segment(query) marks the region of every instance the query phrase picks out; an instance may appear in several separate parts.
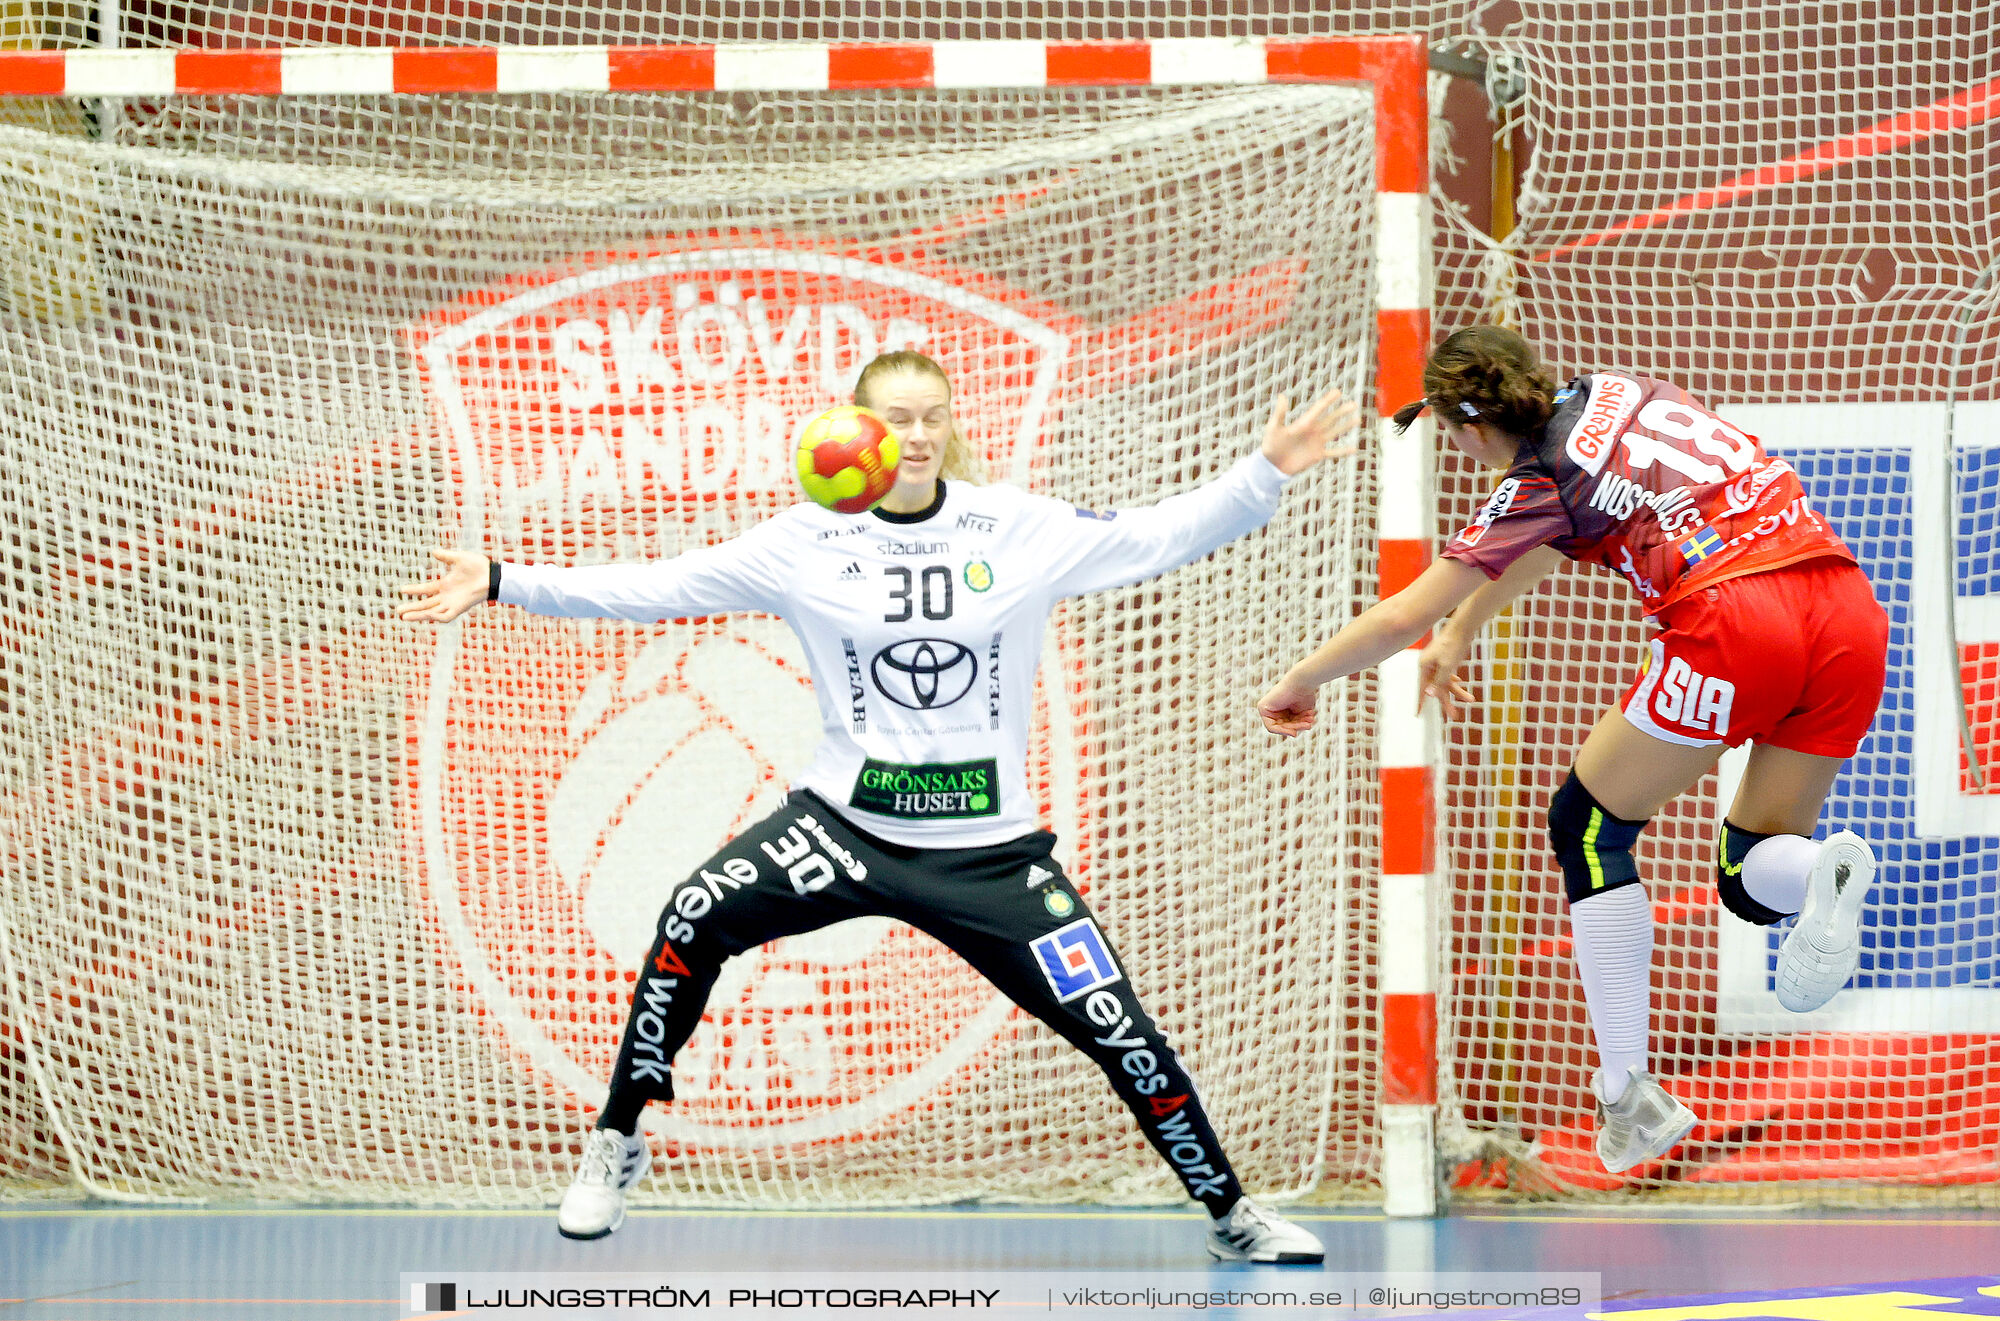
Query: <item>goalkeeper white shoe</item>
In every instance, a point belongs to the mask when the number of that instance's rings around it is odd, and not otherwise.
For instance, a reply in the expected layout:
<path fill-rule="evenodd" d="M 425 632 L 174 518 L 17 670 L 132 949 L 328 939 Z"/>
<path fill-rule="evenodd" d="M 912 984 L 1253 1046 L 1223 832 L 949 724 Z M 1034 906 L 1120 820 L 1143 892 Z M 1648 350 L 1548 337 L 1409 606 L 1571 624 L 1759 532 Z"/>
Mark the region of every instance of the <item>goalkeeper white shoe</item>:
<path fill-rule="evenodd" d="M 1324 1260 L 1323 1244 L 1313 1234 L 1244 1196 L 1232 1208 L 1228 1215 L 1212 1220 L 1206 1234 L 1209 1254 L 1218 1260 L 1289 1264 L 1318 1264 Z"/>
<path fill-rule="evenodd" d="M 1801 1014 L 1817 1009 L 1831 999 L 1855 973 L 1860 957 L 1859 924 L 1876 871 L 1876 861 L 1869 844 L 1853 832 L 1841 831 L 1822 843 L 1808 882 L 1804 906 L 1794 926 L 1782 944 L 1777 960 L 1775 986 L 1778 1001 L 1787 1009 Z"/>
<path fill-rule="evenodd" d="M 651 1153 L 643 1137 L 622 1135 L 610 1129 L 591 1129 L 574 1179 L 562 1200 L 558 1215 L 558 1232 L 571 1239 L 590 1240 L 607 1236 L 620 1226 L 625 1216 L 625 1194 L 651 1169 Z"/>
<path fill-rule="evenodd" d="M 1617 1173 L 1665 1155 L 1690 1134 L 1698 1122 L 1695 1113 L 1665 1091 L 1647 1070 L 1633 1067 L 1625 1090 L 1615 1103 L 1604 1100 L 1604 1076 L 1601 1069 L 1593 1084 L 1597 1097 L 1597 1151 L 1606 1170 Z"/>

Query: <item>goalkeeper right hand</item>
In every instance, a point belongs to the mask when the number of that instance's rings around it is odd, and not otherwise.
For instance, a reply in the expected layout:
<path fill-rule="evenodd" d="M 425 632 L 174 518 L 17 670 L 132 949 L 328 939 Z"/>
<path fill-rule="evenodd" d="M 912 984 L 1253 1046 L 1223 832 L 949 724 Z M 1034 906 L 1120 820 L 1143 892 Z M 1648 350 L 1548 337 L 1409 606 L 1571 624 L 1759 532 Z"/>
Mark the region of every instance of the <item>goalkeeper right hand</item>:
<path fill-rule="evenodd" d="M 398 618 L 414 622 L 449 623 L 488 599 L 490 560 L 481 553 L 434 548 L 432 557 L 447 566 L 441 576 L 421 583 L 403 585 L 397 589 L 400 595 L 415 598 L 397 610 Z"/>

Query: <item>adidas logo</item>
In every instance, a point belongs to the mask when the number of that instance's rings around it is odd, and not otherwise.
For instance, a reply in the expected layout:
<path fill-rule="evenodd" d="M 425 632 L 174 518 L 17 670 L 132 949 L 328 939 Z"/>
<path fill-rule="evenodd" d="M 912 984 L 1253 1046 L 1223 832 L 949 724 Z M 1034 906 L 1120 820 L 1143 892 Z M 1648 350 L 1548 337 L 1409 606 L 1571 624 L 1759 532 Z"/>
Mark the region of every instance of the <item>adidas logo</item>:
<path fill-rule="evenodd" d="M 857 561 L 850 561 L 849 565 L 838 575 L 838 582 L 861 581 L 866 575 Z"/>
<path fill-rule="evenodd" d="M 1036 864 L 1032 864 L 1026 883 L 1028 888 L 1033 888 L 1054 878 L 1055 873 Z"/>

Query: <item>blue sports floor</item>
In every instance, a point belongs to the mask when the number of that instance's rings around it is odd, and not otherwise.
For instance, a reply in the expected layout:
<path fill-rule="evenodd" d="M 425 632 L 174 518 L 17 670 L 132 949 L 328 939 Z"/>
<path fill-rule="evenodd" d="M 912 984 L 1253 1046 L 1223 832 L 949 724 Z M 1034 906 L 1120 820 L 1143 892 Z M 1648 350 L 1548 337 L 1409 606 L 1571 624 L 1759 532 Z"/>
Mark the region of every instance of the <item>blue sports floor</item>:
<path fill-rule="evenodd" d="M 1432 1221 L 1393 1220 L 1361 1211 L 1301 1210 L 1293 1214 L 1328 1243 L 1325 1268 L 1217 1266 L 1203 1252 L 1201 1218 L 1187 1210 L 977 1207 L 842 1213 L 636 1211 L 612 1238 L 575 1244 L 555 1234 L 552 1212 L 85 1209 L 70 1206 L 0 1210 L 0 1321 L 321 1321 L 510 1314 L 488 1304 L 428 1313 L 412 1304 L 406 1272 L 440 1278 L 496 1272 L 550 1272 L 581 1279 L 600 1274 L 694 1272 L 767 1282 L 814 1272 L 949 1275 L 973 1285 L 994 1272 L 1118 1272 L 1175 1284 L 1303 1286 L 1336 1275 L 1586 1272 L 1600 1276 L 1603 1308 L 1532 1310 L 1431 1308 L 1424 1316 L 1578 1318 L 1608 1312 L 1643 1312 L 1647 1321 L 1737 1321 L 1764 1316 L 1812 1321 L 1914 1321 L 2000 1315 L 2000 1217 L 1972 1212 L 1575 1214 L 1468 1210 Z M 1084 1303 L 1047 1308 L 1010 1307 L 1005 1314 L 1050 1310 L 1069 1317 L 1280 1316 L 1251 1306 L 1193 1310 Z M 768 1316 L 857 1315 L 852 1307 L 757 1312 Z M 899 1310 L 897 1316 L 965 1316 L 963 1309 Z"/>

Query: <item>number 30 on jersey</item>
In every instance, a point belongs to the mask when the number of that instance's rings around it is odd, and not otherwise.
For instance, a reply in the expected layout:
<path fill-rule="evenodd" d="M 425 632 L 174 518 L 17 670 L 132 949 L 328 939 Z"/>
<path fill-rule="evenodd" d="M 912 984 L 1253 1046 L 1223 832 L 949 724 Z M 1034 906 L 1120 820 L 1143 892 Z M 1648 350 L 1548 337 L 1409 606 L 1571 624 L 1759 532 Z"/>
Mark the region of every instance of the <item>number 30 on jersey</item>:
<path fill-rule="evenodd" d="M 947 566 L 929 565 L 917 571 L 898 565 L 885 567 L 883 571 L 890 580 L 890 608 L 884 617 L 885 622 L 896 623 L 910 621 L 921 610 L 922 617 L 928 620 L 947 620 L 953 612 L 953 574 Z"/>

